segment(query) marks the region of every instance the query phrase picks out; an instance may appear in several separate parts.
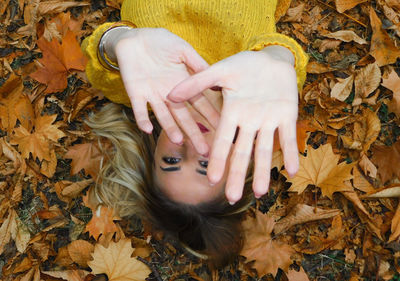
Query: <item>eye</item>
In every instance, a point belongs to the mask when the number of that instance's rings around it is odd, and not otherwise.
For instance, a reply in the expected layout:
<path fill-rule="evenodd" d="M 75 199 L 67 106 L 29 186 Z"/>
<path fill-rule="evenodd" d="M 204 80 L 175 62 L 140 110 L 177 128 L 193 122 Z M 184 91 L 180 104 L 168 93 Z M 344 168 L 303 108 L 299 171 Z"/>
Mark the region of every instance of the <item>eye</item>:
<path fill-rule="evenodd" d="M 170 157 L 163 157 L 162 159 L 166 164 L 173 165 L 179 163 L 181 159 L 180 158 Z"/>
<path fill-rule="evenodd" d="M 208 166 L 208 161 L 199 161 L 199 163 L 203 168 L 207 168 Z"/>

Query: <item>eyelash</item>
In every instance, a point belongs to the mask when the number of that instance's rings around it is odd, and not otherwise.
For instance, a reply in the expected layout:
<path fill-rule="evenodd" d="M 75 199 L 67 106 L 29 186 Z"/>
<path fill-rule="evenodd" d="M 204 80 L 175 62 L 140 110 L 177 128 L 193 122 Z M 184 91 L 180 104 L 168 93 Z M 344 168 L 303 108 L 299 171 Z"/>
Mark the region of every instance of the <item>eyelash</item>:
<path fill-rule="evenodd" d="M 199 163 L 203 168 L 207 168 L 208 166 L 208 161 L 199 161 Z"/>
<path fill-rule="evenodd" d="M 174 165 L 180 162 L 181 159 L 180 158 L 170 157 L 163 157 L 162 160 L 166 163 L 170 165 Z"/>

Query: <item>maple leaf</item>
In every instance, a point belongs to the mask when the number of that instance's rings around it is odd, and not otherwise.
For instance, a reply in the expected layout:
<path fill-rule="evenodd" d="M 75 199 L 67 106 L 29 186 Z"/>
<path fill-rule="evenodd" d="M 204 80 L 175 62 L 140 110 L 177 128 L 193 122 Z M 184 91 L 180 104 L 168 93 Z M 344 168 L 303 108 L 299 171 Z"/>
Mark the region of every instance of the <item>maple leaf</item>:
<path fill-rule="evenodd" d="M 9 133 L 13 129 L 18 119 L 21 125 L 29 129 L 31 128 L 34 117 L 34 114 L 31 102 L 26 95 L 22 94 L 23 88 L 22 79 L 18 76 L 12 75 L 0 89 L 0 128 L 5 128 Z"/>
<path fill-rule="evenodd" d="M 381 85 L 387 88 L 393 92 L 393 98 L 389 106 L 390 111 L 394 112 L 399 118 L 400 116 L 400 78 L 396 72 L 395 72 L 392 68 L 386 78 L 385 76 Z"/>
<path fill-rule="evenodd" d="M 99 237 L 102 233 L 104 235 L 108 233 L 113 233 L 118 231 L 118 229 L 113 220 L 115 219 L 114 216 L 114 211 L 111 209 L 105 206 L 99 205 L 97 209 L 94 211 L 92 210 L 93 215 L 91 219 L 87 225 L 86 224 L 85 232 L 89 232 L 90 236 L 94 237 L 97 241 Z"/>
<path fill-rule="evenodd" d="M 378 173 L 380 176 L 383 183 L 387 182 L 389 180 L 394 176 L 400 177 L 400 171 L 399 167 L 400 159 L 400 141 L 398 141 L 390 147 L 386 146 L 374 146 L 372 149 L 373 155 L 371 160 L 378 168 Z"/>
<path fill-rule="evenodd" d="M 31 152 L 34 158 L 38 158 L 40 160 L 44 160 L 51 161 L 50 145 L 49 140 L 56 142 L 65 135 L 62 131 L 58 129 L 59 124 L 52 124 L 58 115 L 54 115 L 49 115 L 39 116 L 34 122 L 35 128 L 33 133 L 32 133 L 22 126 L 14 129 L 14 134 L 12 138 L 11 144 L 17 144 L 18 148 L 21 153 L 23 158 L 28 159 Z"/>
<path fill-rule="evenodd" d="M 378 66 L 382 66 L 395 63 L 398 57 L 400 57 L 400 49 L 394 45 L 393 40 L 389 36 L 387 32 L 383 29 L 382 24 L 376 13 L 372 7 L 370 7 L 370 21 L 372 29 L 372 33 L 370 53 L 376 60 Z"/>
<path fill-rule="evenodd" d="M 63 38 L 61 44 L 56 40 L 48 41 L 43 37 L 37 40 L 37 43 L 42 52 L 43 56 L 39 61 L 43 66 L 33 73 L 30 76 L 40 82 L 47 85 L 45 93 L 51 93 L 64 90 L 67 86 L 67 75 L 71 69 L 84 71 L 86 62 L 86 59 L 82 52 L 75 35 L 72 31 L 68 30 Z"/>
<path fill-rule="evenodd" d="M 254 218 L 248 216 L 244 222 L 242 223 L 244 232 L 245 240 L 244 245 L 240 254 L 241 255 L 246 257 L 247 261 L 251 261 L 255 260 L 253 267 L 257 270 L 259 277 L 269 273 L 276 275 L 279 268 L 287 272 L 292 261 L 290 257 L 294 252 L 292 248 L 289 245 L 273 240 L 271 236 L 275 223 L 274 219 L 271 217 L 256 210 L 256 217 Z"/>
<path fill-rule="evenodd" d="M 68 151 L 64 157 L 67 158 L 72 159 L 71 166 L 71 176 L 79 172 L 79 171 L 84 169 L 86 175 L 91 175 L 93 179 L 96 179 L 102 162 L 104 159 L 104 155 L 99 147 L 97 142 L 95 141 L 91 143 L 77 144 L 70 147 Z M 106 142 L 101 145 L 104 145 L 104 150 L 110 147 L 110 143 Z"/>
<path fill-rule="evenodd" d="M 92 270 L 92 273 L 97 274 L 105 273 L 110 281 L 143 281 L 147 278 L 151 271 L 145 264 L 135 258 L 130 257 L 134 250 L 131 245 L 130 239 L 122 239 L 117 242 L 110 242 L 108 248 L 106 248 L 100 244 L 96 244 L 93 254 L 92 253 L 93 260 L 88 262 L 88 264 Z"/>
<path fill-rule="evenodd" d="M 352 188 L 343 184 L 344 181 L 352 179 L 351 171 L 354 165 L 355 164 L 347 164 L 343 162 L 338 165 L 338 163 L 340 156 L 333 153 L 331 144 L 325 144 L 315 150 L 310 147 L 308 149 L 306 157 L 300 155 L 300 165 L 299 170 L 295 176 L 289 179 L 287 172 L 284 169 L 283 173 L 292 185 L 289 190 L 301 193 L 305 190 L 308 185 L 314 185 L 320 187 L 323 195 L 332 199 L 332 195 L 334 192 L 347 191 L 352 191 Z"/>

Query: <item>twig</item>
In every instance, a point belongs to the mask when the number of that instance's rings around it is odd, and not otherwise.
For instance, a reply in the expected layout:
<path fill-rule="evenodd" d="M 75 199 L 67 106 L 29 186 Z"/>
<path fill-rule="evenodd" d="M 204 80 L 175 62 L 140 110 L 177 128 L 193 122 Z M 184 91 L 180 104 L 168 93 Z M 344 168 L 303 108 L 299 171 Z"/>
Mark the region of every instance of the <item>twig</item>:
<path fill-rule="evenodd" d="M 139 256 L 135 257 L 140 261 L 144 263 L 149 267 L 150 267 L 157 280 L 158 281 L 164 281 L 159 274 L 157 270 L 154 266 L 154 265 L 149 262 L 141 257 Z"/>
<path fill-rule="evenodd" d="M 364 27 L 367 28 L 367 25 L 362 22 L 361 22 L 353 17 L 343 12 L 344 13 L 339 13 L 336 9 L 336 8 L 320 0 L 315 0 L 318 2 L 334 10 L 338 13 L 345 16 L 359 24 Z"/>

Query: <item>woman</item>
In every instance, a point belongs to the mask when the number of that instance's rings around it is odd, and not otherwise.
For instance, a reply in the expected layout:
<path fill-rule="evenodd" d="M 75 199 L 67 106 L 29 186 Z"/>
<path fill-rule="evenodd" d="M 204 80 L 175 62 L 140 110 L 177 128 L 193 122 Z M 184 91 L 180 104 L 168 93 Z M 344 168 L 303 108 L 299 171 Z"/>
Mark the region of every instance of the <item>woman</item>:
<path fill-rule="evenodd" d="M 202 252 L 220 265 L 224 264 L 240 250 L 241 238 L 239 228 L 240 215 L 252 201 L 249 192 L 242 193 L 255 139 L 253 188 L 256 198 L 267 193 L 274 131 L 278 127 L 287 171 L 291 174 L 296 172 L 298 165 L 295 125 L 297 114 L 297 91 L 304 83 L 307 58 L 300 46 L 292 39 L 276 33 L 274 23 L 275 0 L 258 0 L 250 2 L 243 0 L 195 1 L 141 1 L 125 0 L 121 12 L 121 18 L 134 23 L 108 23 L 101 26 L 84 42 L 83 47 L 90 59 L 86 70 L 89 80 L 112 101 L 133 107 L 135 121 L 128 121 L 128 115 L 112 106 L 105 109 L 88 123 L 100 134 L 110 138 L 115 146 L 113 160 L 106 166 L 98 193 L 105 202 L 116 206 L 123 216 L 137 211 L 180 240 L 187 248 Z M 204 90 L 217 86 L 222 90 L 223 102 L 220 120 L 217 107 L 205 95 Z M 163 130 L 158 134 L 148 116 L 147 104 L 149 104 Z M 154 134 L 145 137 L 139 130 Z M 210 162 L 208 166 L 208 152 L 211 146 Z M 229 161 L 229 169 L 224 166 Z"/>

